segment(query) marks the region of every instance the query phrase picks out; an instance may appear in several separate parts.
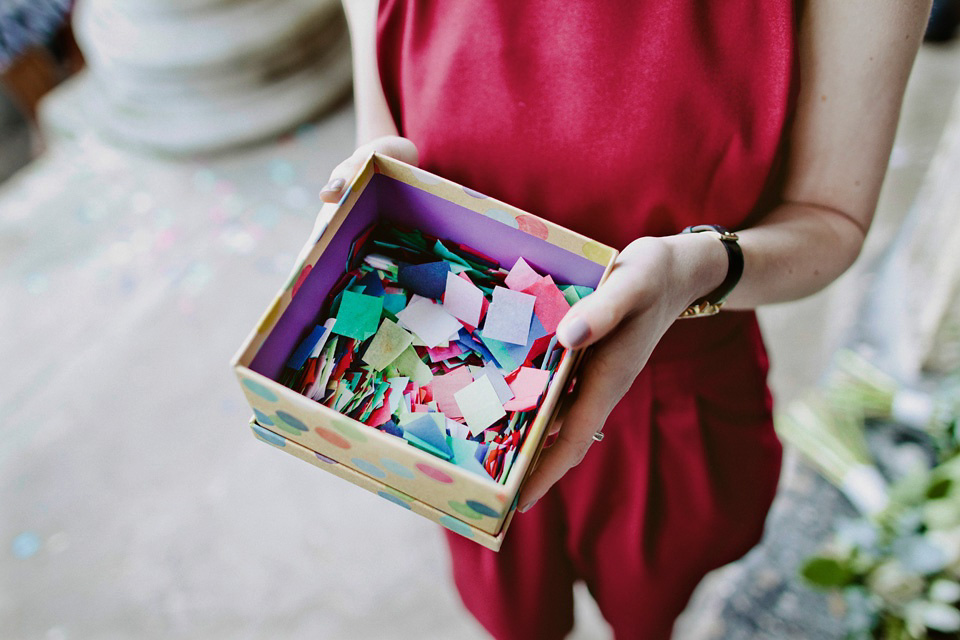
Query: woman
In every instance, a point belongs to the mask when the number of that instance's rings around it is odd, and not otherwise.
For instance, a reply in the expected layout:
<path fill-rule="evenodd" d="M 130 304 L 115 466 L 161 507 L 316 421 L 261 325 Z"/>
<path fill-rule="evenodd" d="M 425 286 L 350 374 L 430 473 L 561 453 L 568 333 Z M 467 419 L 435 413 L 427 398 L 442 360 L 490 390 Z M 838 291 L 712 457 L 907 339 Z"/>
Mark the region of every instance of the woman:
<path fill-rule="evenodd" d="M 36 122 L 38 101 L 58 83 L 64 71 L 75 71 L 81 63 L 80 56 L 70 33 L 68 22 L 72 0 L 3 0 L 0 4 L 0 85 L 10 93 L 11 97 L 32 124 Z M 66 64 L 62 65 L 53 52 L 53 48 L 61 48 Z"/>
<path fill-rule="evenodd" d="M 345 2 L 353 38 L 359 149 L 335 170 L 320 197 L 333 203 L 371 149 L 405 160 L 622 249 L 607 283 L 571 309 L 557 331 L 567 348 L 593 347 L 554 445 L 547 450 L 520 494 L 520 511 L 499 555 L 450 534 L 455 579 L 466 606 L 496 638 L 562 638 L 572 627 L 572 583 L 582 578 L 619 638 L 665 638 L 703 574 L 742 555 L 758 540 L 778 479 L 781 451 L 772 429 L 766 360 L 752 308 L 809 295 L 836 279 L 858 256 L 877 201 L 905 86 L 931 4 L 925 0 L 810 0 L 799 6 L 788 0 L 710 3 L 692 0 L 604 3 L 595 0 L 432 2 L 358 0 Z M 712 317 L 676 320 L 691 304 L 723 302 L 725 310 Z M 716 224 L 737 231 L 738 241 L 718 231 L 681 233 L 688 225 Z"/>

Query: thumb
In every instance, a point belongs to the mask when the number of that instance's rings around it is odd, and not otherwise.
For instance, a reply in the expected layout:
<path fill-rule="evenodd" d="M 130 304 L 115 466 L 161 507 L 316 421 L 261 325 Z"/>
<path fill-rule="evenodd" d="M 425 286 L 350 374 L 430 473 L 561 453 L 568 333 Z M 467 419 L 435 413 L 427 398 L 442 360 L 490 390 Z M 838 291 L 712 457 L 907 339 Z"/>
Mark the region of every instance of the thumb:
<path fill-rule="evenodd" d="M 606 281 L 592 294 L 576 303 L 567 313 L 558 326 L 556 333 L 558 340 L 566 347 L 572 349 L 586 347 L 596 342 L 611 332 L 629 315 L 639 306 L 641 293 L 627 266 L 618 262 L 611 271 Z"/>
<path fill-rule="evenodd" d="M 406 163 L 418 165 L 418 151 L 413 142 L 406 138 L 398 136 L 383 136 L 358 147 L 351 156 L 342 162 L 333 170 L 327 183 L 320 191 L 320 197 L 324 202 L 333 203 L 338 202 L 347 186 L 354 178 L 371 153 L 376 152 L 386 155 Z"/>

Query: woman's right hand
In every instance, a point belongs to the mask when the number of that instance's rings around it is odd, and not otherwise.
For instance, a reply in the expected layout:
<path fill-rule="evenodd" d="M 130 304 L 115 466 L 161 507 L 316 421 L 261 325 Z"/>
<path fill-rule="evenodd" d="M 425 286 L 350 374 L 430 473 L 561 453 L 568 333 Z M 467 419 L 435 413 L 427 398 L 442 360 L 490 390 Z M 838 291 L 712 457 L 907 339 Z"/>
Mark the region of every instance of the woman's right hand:
<path fill-rule="evenodd" d="M 339 201 L 346 187 L 353 179 L 365 161 L 373 151 L 413 165 L 418 165 L 418 151 L 413 142 L 406 138 L 394 135 L 378 137 L 357 148 L 351 156 L 342 162 L 332 171 L 329 181 L 322 189 L 320 193 L 321 200 L 328 203 L 335 203 Z"/>

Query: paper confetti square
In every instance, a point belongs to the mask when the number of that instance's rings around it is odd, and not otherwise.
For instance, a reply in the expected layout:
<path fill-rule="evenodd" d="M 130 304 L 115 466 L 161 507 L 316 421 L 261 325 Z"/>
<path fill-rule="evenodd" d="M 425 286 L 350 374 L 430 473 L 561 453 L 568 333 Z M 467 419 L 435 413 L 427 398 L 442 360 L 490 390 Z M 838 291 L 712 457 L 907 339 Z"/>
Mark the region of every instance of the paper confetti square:
<path fill-rule="evenodd" d="M 448 273 L 446 277 L 446 288 L 443 295 L 443 307 L 453 316 L 473 327 L 479 326 L 484 300 L 483 292 L 469 281 L 452 273 Z"/>
<path fill-rule="evenodd" d="M 578 302 L 579 302 L 580 298 L 576 290 L 571 284 L 561 289 L 566 300 L 571 307 Z"/>
<path fill-rule="evenodd" d="M 427 384 L 432 380 L 433 375 L 429 368 L 420 358 L 412 346 L 408 346 L 393 362 L 392 364 L 401 375 L 409 377 L 418 384 L 422 385 Z"/>
<path fill-rule="evenodd" d="M 327 333 L 327 328 L 322 325 L 316 325 L 308 336 L 298 346 L 286 363 L 286 367 L 293 369 L 301 369 L 309 357 L 314 349 L 321 341 Z"/>
<path fill-rule="evenodd" d="M 493 298 L 487 313 L 482 332 L 485 337 L 513 344 L 523 345 L 527 343 L 536 298 L 528 294 L 497 286 L 493 292 Z"/>
<path fill-rule="evenodd" d="M 507 415 L 494 388 L 488 378 L 484 376 L 457 392 L 454 397 L 467 424 L 472 432 L 479 433 Z"/>
<path fill-rule="evenodd" d="M 507 380 L 511 390 L 516 395 L 514 399 L 504 403 L 504 409 L 508 411 L 527 411 L 536 407 L 549 381 L 550 371 L 528 367 L 521 367 L 518 371 L 511 375 Z"/>
<path fill-rule="evenodd" d="M 464 469 L 489 479 L 490 475 L 478 460 L 477 455 L 478 449 L 481 445 L 477 442 L 469 440 L 457 439 L 451 439 L 453 457 L 450 461 Z"/>
<path fill-rule="evenodd" d="M 570 305 L 564 295 L 555 284 L 552 277 L 548 275 L 540 279 L 533 285 L 524 291 L 536 297 L 534 308 L 534 313 L 548 333 L 555 333 L 558 325 L 569 309 Z"/>
<path fill-rule="evenodd" d="M 411 334 L 386 317 L 364 353 L 362 360 L 378 371 L 383 370 L 394 361 L 411 345 L 413 338 Z"/>
<path fill-rule="evenodd" d="M 427 348 L 429 360 L 434 363 L 444 361 L 457 356 L 463 353 L 463 347 L 457 342 L 451 342 L 446 346 L 439 346 L 435 348 Z"/>
<path fill-rule="evenodd" d="M 503 404 L 515 397 L 514 393 L 506 382 L 502 373 L 496 365 L 492 362 L 488 361 L 483 366 L 484 373 L 489 379 L 497 394 Z"/>
<path fill-rule="evenodd" d="M 474 381 L 468 367 L 461 366 L 444 375 L 434 376 L 430 384 L 438 409 L 449 417 L 455 419 L 463 417 L 453 395 Z"/>
<path fill-rule="evenodd" d="M 401 423 L 404 430 L 404 437 L 410 440 L 409 436 L 414 436 L 434 449 L 443 453 L 443 457 L 452 457 L 453 451 L 448 445 L 445 430 L 438 425 L 438 420 L 443 421 L 443 416 L 437 413 L 425 413 L 423 414 L 411 414 L 412 419 Z"/>
<path fill-rule="evenodd" d="M 427 298 L 414 296 L 404 310 L 396 314 L 401 323 L 408 329 L 417 335 L 427 347 L 434 348 L 456 337 L 462 327 L 459 321 L 443 309 L 441 305 Z"/>
<path fill-rule="evenodd" d="M 448 275 L 450 270 L 450 264 L 444 260 L 416 265 L 403 265 L 399 268 L 398 277 L 398 284 L 421 296 L 438 300 L 443 297 Z"/>
<path fill-rule="evenodd" d="M 523 291 L 535 284 L 542 277 L 535 270 L 531 268 L 525 260 L 521 257 L 516 262 L 506 277 L 504 282 L 508 288 L 517 291 Z"/>
<path fill-rule="evenodd" d="M 547 336 L 546 332 L 535 315 L 532 319 L 527 344 L 523 345 L 512 344 L 490 338 L 486 335 L 485 330 L 477 332 L 481 340 L 500 368 L 506 371 L 513 371 L 522 365 L 528 358 L 530 353 L 537 341 Z"/>
<path fill-rule="evenodd" d="M 340 303 L 334 326 L 331 332 L 359 340 L 365 340 L 371 336 L 377 331 L 382 311 L 382 298 L 376 297 L 344 290 Z"/>

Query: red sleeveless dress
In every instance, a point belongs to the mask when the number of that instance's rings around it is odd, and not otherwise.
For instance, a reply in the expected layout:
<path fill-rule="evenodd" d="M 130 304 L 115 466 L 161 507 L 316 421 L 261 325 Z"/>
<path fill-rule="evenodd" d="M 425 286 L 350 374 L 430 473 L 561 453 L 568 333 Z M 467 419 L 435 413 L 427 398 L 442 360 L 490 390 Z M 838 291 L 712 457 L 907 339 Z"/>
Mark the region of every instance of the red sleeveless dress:
<path fill-rule="evenodd" d="M 754 223 L 776 201 L 782 140 L 792 112 L 796 88 L 795 17 L 791 0 L 707 2 L 700 0 L 637 0 L 633 2 L 510 0 L 431 1 L 381 0 L 378 27 L 378 60 L 383 88 L 400 133 L 418 145 L 422 167 L 619 248 L 641 235 L 669 235 L 695 223 L 716 223 L 735 230 Z M 499 555 L 450 533 L 455 580 L 465 605 L 496 638 L 562 638 L 572 626 L 572 583 L 583 579 L 619 638 L 668 638 L 674 621 L 704 573 L 741 556 L 758 541 L 779 475 L 781 450 L 772 428 L 766 357 L 753 312 L 723 312 L 717 317 L 676 322 L 605 426 L 606 437 L 527 514 L 517 514 Z"/>

